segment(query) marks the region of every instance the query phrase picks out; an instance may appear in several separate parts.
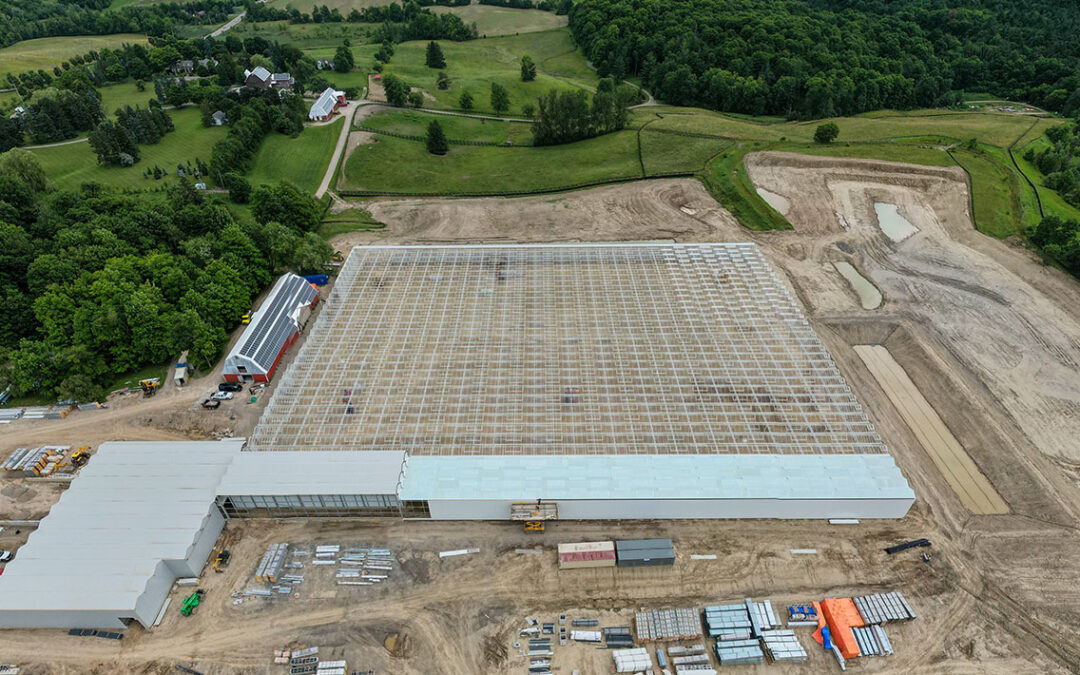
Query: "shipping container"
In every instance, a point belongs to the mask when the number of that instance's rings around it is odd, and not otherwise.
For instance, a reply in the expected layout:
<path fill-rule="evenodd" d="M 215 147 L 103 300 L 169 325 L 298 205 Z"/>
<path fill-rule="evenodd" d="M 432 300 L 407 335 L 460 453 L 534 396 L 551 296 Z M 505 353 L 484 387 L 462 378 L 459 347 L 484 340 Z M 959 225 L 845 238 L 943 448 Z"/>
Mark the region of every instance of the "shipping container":
<path fill-rule="evenodd" d="M 620 567 L 674 565 L 675 555 L 671 539 L 643 539 L 641 540 L 623 540 L 615 542 L 617 558 L 616 564 Z"/>
<path fill-rule="evenodd" d="M 606 541 L 602 542 L 587 542 L 560 544 L 558 548 L 558 562 L 559 569 L 570 569 L 608 567 L 613 567 L 616 563 L 616 556 L 614 542 Z"/>

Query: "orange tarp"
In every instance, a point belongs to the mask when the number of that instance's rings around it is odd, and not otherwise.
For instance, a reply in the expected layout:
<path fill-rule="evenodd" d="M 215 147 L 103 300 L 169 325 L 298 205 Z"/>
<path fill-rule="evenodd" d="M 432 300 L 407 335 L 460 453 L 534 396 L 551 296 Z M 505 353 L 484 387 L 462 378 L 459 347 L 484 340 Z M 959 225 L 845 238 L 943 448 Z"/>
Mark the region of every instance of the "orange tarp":
<path fill-rule="evenodd" d="M 850 627 L 863 627 L 865 623 L 851 598 L 826 598 L 821 603 L 821 612 L 830 629 L 830 638 L 845 658 L 856 658 L 860 652 Z"/>

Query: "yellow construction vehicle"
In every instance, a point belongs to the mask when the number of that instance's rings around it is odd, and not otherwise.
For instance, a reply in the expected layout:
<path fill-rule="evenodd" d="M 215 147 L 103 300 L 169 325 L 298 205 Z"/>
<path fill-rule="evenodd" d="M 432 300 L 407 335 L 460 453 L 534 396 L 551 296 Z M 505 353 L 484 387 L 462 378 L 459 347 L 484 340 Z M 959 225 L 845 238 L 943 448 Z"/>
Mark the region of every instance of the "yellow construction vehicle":
<path fill-rule="evenodd" d="M 241 318 L 241 323 L 242 325 L 246 325 L 250 324 L 251 319 L 251 315 L 249 314 L 244 314 Z"/>
<path fill-rule="evenodd" d="M 143 392 L 144 397 L 150 397 L 154 396 L 161 385 L 159 378 L 152 378 L 140 380 L 139 385 Z"/>
<path fill-rule="evenodd" d="M 230 551 L 223 549 L 217 553 L 213 567 L 214 572 L 219 573 L 224 572 L 224 568 L 228 565 L 231 556 Z"/>
<path fill-rule="evenodd" d="M 538 500 L 535 502 L 515 503 L 511 505 L 510 520 L 522 522 L 524 532 L 545 532 L 546 521 L 558 520 L 558 508 L 556 502 L 545 502 Z"/>
<path fill-rule="evenodd" d="M 81 446 L 71 455 L 70 460 L 73 466 L 77 468 L 84 466 L 90 459 L 89 450 L 90 452 L 90 446 Z"/>

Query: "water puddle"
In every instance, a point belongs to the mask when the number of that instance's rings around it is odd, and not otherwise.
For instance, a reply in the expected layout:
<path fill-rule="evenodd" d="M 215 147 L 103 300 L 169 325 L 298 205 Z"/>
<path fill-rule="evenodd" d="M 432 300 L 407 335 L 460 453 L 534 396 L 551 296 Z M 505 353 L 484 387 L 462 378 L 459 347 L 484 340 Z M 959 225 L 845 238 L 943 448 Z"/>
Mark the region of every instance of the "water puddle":
<path fill-rule="evenodd" d="M 900 242 L 920 231 L 900 214 L 897 205 L 883 202 L 875 202 L 874 206 L 880 228 L 893 242 Z"/>
<path fill-rule="evenodd" d="M 879 290 L 867 279 L 863 276 L 850 264 L 846 262 L 836 262 L 832 264 L 836 269 L 848 282 L 858 295 L 863 308 L 869 310 L 878 308 L 882 303 L 883 298 Z"/>
<path fill-rule="evenodd" d="M 759 187 L 755 190 L 770 206 L 783 215 L 787 215 L 790 209 L 790 202 L 786 197 L 763 188 Z"/>

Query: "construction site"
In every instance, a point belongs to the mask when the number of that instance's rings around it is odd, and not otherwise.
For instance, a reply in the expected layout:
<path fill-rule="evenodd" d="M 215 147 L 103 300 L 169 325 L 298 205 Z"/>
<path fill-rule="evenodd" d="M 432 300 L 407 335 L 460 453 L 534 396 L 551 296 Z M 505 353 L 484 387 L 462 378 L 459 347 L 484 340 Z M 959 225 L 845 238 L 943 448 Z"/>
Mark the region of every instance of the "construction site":
<path fill-rule="evenodd" d="M 30 475 L 16 457 L 0 491 L 7 513 L 0 548 L 15 553 L 0 581 L 0 659 L 23 672 L 484 674 L 654 672 L 934 672 L 1037 673 L 1078 671 L 1080 453 L 1076 451 L 1080 292 L 1066 275 L 972 229 L 963 175 L 954 170 L 762 152 L 746 159 L 750 177 L 796 227 L 790 232 L 749 233 L 692 181 L 662 180 L 545 198 L 438 201 L 390 200 L 368 204 L 385 230 L 344 235 L 334 242 L 347 259 L 257 401 L 201 409 L 206 387 L 172 388 L 56 419 L 16 419 L 4 427 L 0 450 L 91 447 L 88 462 L 63 477 Z M 880 205 L 890 205 L 909 228 L 889 228 Z"/>

